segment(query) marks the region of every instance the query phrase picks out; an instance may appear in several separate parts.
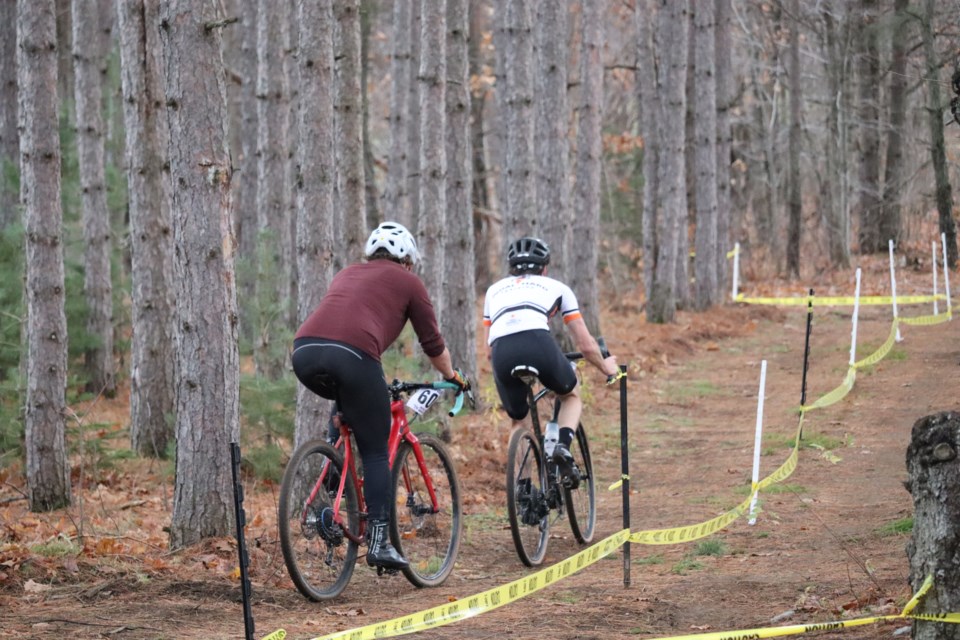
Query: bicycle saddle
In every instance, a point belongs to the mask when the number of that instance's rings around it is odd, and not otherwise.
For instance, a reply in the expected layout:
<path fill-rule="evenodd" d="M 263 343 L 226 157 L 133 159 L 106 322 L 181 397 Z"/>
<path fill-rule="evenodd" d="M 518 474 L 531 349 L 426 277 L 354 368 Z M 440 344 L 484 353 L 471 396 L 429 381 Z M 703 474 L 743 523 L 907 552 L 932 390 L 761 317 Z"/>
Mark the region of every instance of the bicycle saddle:
<path fill-rule="evenodd" d="M 528 384 L 532 384 L 539 376 L 539 371 L 535 367 L 528 365 L 517 365 L 511 371 L 511 375 L 522 380 Z"/>

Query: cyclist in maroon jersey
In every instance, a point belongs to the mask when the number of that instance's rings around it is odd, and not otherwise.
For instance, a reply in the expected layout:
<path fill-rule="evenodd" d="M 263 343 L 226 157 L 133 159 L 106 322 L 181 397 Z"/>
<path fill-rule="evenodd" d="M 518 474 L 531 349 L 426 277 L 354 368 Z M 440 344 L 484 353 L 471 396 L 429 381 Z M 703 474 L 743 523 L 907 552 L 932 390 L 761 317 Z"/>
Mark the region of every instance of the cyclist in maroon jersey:
<path fill-rule="evenodd" d="M 421 279 L 412 272 L 419 256 L 415 240 L 406 228 L 395 222 L 384 222 L 373 231 L 365 245 L 366 261 L 349 266 L 336 274 L 319 305 L 300 327 L 295 336 L 292 363 L 295 374 L 303 385 L 320 396 L 336 400 L 336 407 L 352 430 L 362 459 L 364 479 L 363 491 L 368 508 L 369 537 L 367 563 L 393 569 L 407 567 L 407 562 L 389 542 L 390 506 L 392 495 L 387 443 L 391 423 L 390 400 L 380 358 L 384 351 L 393 343 L 409 319 L 426 356 L 446 381 L 457 383 L 462 391 L 470 388 L 470 383 L 452 364 L 451 358 L 439 330 L 432 302 Z"/>

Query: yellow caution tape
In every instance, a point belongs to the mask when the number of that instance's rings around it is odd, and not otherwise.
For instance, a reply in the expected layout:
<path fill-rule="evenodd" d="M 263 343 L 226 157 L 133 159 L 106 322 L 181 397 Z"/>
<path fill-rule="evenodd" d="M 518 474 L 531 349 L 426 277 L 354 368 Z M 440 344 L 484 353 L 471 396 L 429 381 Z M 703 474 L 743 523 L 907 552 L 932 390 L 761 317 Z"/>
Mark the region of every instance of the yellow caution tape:
<path fill-rule="evenodd" d="M 856 367 L 850 366 L 844 380 L 839 386 L 816 400 L 813 404 L 800 407 L 800 412 L 806 412 L 818 408 L 822 408 L 834 404 L 846 396 L 853 387 L 856 375 Z"/>
<path fill-rule="evenodd" d="M 918 604 L 921 598 L 932 588 L 933 582 L 933 575 L 929 573 L 918 591 L 904 607 L 901 614 L 906 615 L 911 613 Z"/>
<path fill-rule="evenodd" d="M 739 247 L 735 247 L 734 249 L 730 250 L 726 253 L 726 258 L 731 258 L 738 254 L 740 250 Z"/>
<path fill-rule="evenodd" d="M 735 301 L 750 304 L 789 306 L 805 306 L 809 304 L 817 306 L 845 306 L 855 304 L 857 299 L 852 296 L 819 297 L 815 296 L 791 297 L 747 297 L 741 293 L 736 296 Z M 937 294 L 935 295 L 913 295 L 897 296 L 896 301 L 898 305 L 931 303 L 936 300 L 946 300 L 945 294 Z M 858 305 L 892 305 L 894 300 L 892 296 L 860 296 Z"/>
<path fill-rule="evenodd" d="M 481 614 L 527 596 L 585 568 L 616 550 L 627 541 L 629 530 L 625 529 L 560 562 L 530 575 L 461 600 L 386 621 L 318 637 L 312 640 L 329 640 L 345 638 L 351 640 L 370 640 L 418 632 L 443 626 Z"/>
<path fill-rule="evenodd" d="M 631 477 L 627 474 L 621 474 L 620 479 L 611 484 L 607 489 L 611 491 L 620 488 L 623 484 L 624 481 L 628 481 Z"/>
<path fill-rule="evenodd" d="M 286 637 L 286 631 L 283 629 L 279 629 L 266 636 L 261 640 L 284 640 Z"/>
<path fill-rule="evenodd" d="M 939 313 L 934 315 L 930 315 L 917 317 L 903 317 L 899 318 L 900 322 L 908 325 L 923 326 L 935 325 L 952 320 L 952 309 L 944 313 Z"/>
<path fill-rule="evenodd" d="M 899 319 L 895 319 L 891 327 L 890 333 L 886 341 L 872 354 L 861 360 L 854 363 L 851 368 L 860 368 L 872 365 L 881 360 L 891 351 L 895 343 L 898 330 Z"/>

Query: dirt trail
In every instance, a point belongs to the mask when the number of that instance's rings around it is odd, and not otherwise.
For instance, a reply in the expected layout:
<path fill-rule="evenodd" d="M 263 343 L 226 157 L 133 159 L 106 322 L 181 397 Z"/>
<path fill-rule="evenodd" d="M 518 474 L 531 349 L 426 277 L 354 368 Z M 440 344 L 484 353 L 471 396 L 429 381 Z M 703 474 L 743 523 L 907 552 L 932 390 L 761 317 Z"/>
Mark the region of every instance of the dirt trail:
<path fill-rule="evenodd" d="M 825 621 L 898 612 L 910 595 L 905 547 L 909 534 L 896 533 L 896 524 L 913 513 L 910 497 L 903 487 L 906 449 L 914 420 L 932 412 L 958 409 L 960 321 L 935 326 L 902 328 L 903 339 L 883 361 L 858 373 L 853 391 L 838 404 L 808 413 L 797 468 L 789 478 L 762 494 L 755 526 L 740 518 L 710 538 L 707 544 L 631 545 L 631 587 L 624 586 L 620 552 L 529 597 L 471 619 L 423 633 L 424 638 L 645 638 Z M 749 491 L 761 360 L 768 360 L 761 478 L 779 466 L 790 454 L 800 400 L 805 315 L 803 309 L 724 308 L 706 316 L 683 316 L 675 327 L 650 327 L 638 316 L 620 313 L 606 333 L 611 350 L 631 366 L 629 409 L 632 530 L 689 525 L 709 520 L 744 500 Z M 298 640 L 365 625 L 458 600 L 532 573 L 518 562 L 504 517 L 503 472 L 507 434 L 506 420 L 492 411 L 464 419 L 452 446 L 467 499 L 464 543 L 455 573 L 439 589 L 415 590 L 402 577 L 380 578 L 361 564 L 342 597 L 324 604 L 306 602 L 287 581 L 275 534 L 275 489 L 248 487 L 247 504 L 257 638 L 281 627 Z M 201 548 L 174 555 L 149 547 L 105 562 L 102 556 L 81 562 L 75 573 L 53 567 L 54 588 L 35 592 L 0 562 L 0 637 L 235 638 L 244 636 L 238 584 L 230 575 L 236 553 L 227 541 L 212 541 Z M 597 541 L 621 527 L 621 495 L 605 488 L 620 475 L 618 395 L 588 371 L 590 437 L 600 480 Z M 843 382 L 850 348 L 850 309 L 815 310 L 808 381 L 808 404 Z M 865 308 L 860 317 L 858 358 L 884 343 L 890 328 L 889 309 Z M 133 484 L 150 500 L 129 510 L 147 527 L 163 520 L 163 503 L 145 475 L 121 480 L 128 492 Z M 580 550 L 565 523 L 556 525 L 546 563 L 558 562 Z M 904 622 L 817 634 L 817 638 L 887 638 Z M 16 519 L 34 517 L 43 526 L 53 526 L 55 516 L 27 516 L 14 504 L 0 508 L 9 546 Z"/>

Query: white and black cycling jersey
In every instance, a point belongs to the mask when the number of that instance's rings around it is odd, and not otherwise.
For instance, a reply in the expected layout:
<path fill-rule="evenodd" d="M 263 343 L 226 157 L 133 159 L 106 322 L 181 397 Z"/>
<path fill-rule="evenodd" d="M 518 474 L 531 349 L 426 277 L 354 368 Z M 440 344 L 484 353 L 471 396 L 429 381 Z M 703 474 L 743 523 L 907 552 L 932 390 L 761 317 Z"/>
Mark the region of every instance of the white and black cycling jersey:
<path fill-rule="evenodd" d="M 484 302 L 483 323 L 489 330 L 489 345 L 498 338 L 526 330 L 549 330 L 549 319 L 559 312 L 565 324 L 581 317 L 576 297 L 570 288 L 560 281 L 541 275 L 523 275 L 507 277 L 491 285 L 487 290 Z"/>

